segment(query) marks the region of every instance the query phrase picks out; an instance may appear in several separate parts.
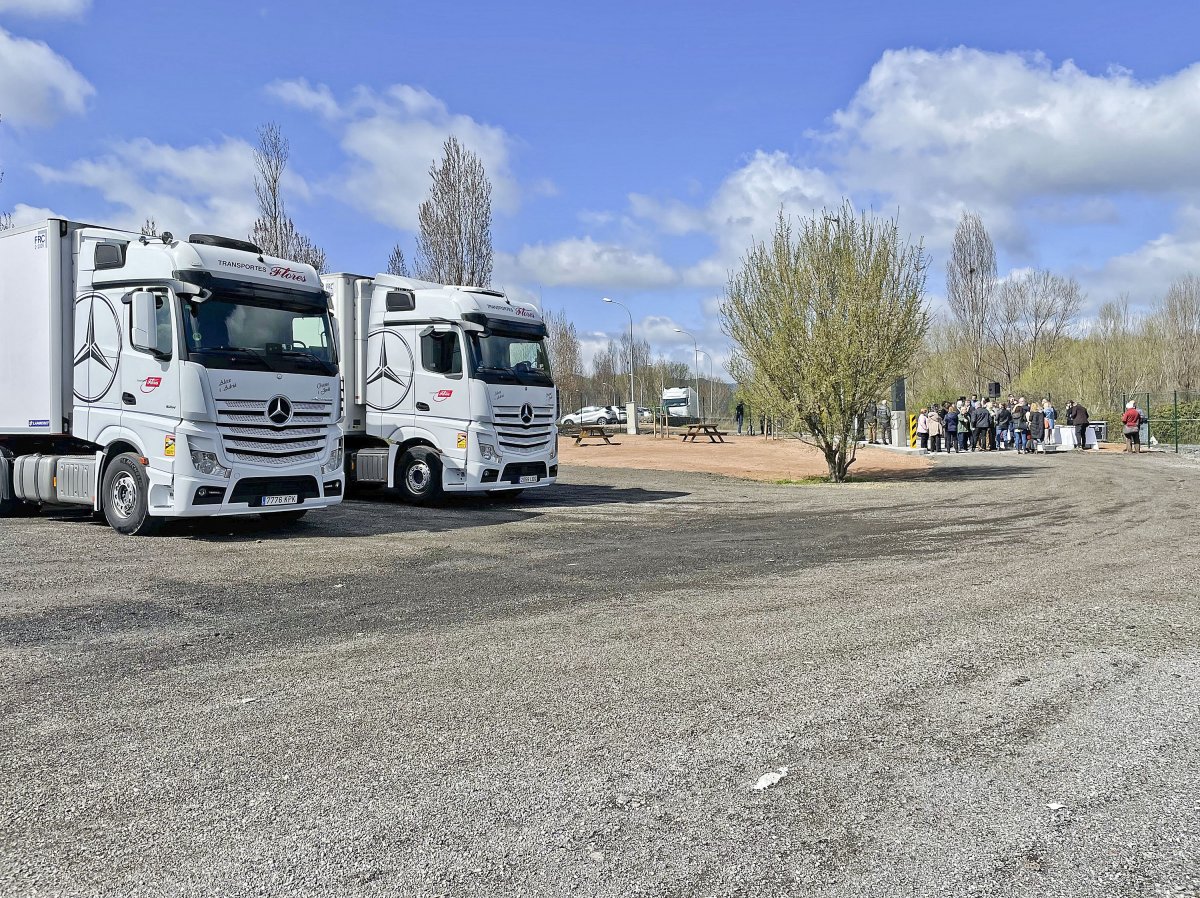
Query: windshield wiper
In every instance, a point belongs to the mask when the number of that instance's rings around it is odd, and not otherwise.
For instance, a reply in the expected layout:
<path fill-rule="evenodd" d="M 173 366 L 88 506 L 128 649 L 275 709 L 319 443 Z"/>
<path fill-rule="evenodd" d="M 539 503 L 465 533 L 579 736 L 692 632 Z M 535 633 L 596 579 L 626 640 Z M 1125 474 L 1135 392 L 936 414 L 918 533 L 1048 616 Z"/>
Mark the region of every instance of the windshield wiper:
<path fill-rule="evenodd" d="M 280 355 L 288 355 L 299 356 L 316 363 L 325 371 L 331 375 L 336 373 L 336 370 L 332 364 L 316 355 L 311 350 L 294 348 L 280 350 Z"/>
<path fill-rule="evenodd" d="M 237 353 L 250 356 L 266 368 L 270 370 L 274 370 L 265 357 L 256 350 L 244 347 L 220 346 L 218 347 L 207 347 L 191 348 L 189 352 L 210 353 Z"/>

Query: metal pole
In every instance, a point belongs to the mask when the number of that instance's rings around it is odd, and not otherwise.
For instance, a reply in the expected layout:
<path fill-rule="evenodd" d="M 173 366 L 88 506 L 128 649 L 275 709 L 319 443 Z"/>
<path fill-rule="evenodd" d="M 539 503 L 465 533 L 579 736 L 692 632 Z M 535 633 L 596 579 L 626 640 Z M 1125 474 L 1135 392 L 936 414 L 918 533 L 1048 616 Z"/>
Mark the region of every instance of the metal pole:
<path fill-rule="evenodd" d="M 1178 456 L 1179 450 L 1179 418 L 1178 395 L 1178 390 L 1174 390 L 1174 437 L 1175 451 Z"/>

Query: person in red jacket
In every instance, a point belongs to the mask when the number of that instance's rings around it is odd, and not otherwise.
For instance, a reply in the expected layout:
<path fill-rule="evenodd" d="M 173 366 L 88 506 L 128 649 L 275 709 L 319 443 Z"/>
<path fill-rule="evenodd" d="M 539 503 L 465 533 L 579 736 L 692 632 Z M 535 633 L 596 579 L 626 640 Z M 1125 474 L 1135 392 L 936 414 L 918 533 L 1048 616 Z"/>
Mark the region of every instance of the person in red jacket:
<path fill-rule="evenodd" d="M 1140 435 L 1141 413 L 1137 408 L 1135 402 L 1131 401 L 1126 404 L 1126 409 L 1122 416 L 1123 431 L 1126 441 L 1126 448 L 1122 451 L 1141 453 Z"/>

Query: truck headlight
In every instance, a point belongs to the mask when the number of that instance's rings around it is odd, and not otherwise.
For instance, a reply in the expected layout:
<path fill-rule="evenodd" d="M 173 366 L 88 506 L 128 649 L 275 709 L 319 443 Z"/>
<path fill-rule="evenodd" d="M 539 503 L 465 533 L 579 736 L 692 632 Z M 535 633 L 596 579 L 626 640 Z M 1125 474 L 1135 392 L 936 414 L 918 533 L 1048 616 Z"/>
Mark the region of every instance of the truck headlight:
<path fill-rule="evenodd" d="M 227 478 L 231 477 L 231 470 L 221 465 L 215 453 L 192 448 L 190 452 L 192 463 L 195 470 L 205 475 Z"/>
<path fill-rule="evenodd" d="M 343 438 L 339 437 L 334 447 L 331 452 L 329 460 L 322 467 L 322 474 L 326 476 L 341 472 L 343 465 Z"/>
<path fill-rule="evenodd" d="M 481 457 L 485 460 L 491 460 L 500 461 L 500 455 L 492 444 L 483 442 L 479 443 Z"/>

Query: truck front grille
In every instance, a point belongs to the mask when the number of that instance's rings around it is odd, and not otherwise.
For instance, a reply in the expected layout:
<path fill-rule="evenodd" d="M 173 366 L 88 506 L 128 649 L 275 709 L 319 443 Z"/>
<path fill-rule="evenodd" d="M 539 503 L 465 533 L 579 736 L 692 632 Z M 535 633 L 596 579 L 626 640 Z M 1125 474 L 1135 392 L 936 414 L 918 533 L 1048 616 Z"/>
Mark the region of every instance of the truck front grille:
<path fill-rule="evenodd" d="M 317 460 L 322 455 L 328 425 L 332 423 L 333 403 L 318 401 L 293 402 L 291 419 L 278 426 L 266 416 L 270 400 L 217 400 L 218 426 L 226 455 L 232 460 L 244 463 L 273 467 Z"/>
<path fill-rule="evenodd" d="M 521 405 L 495 405 L 493 424 L 496 430 L 498 446 L 502 451 L 518 454 L 531 454 L 541 451 L 551 443 L 555 436 L 554 411 L 552 406 L 532 406 L 533 419 L 527 424 L 521 420 Z"/>

